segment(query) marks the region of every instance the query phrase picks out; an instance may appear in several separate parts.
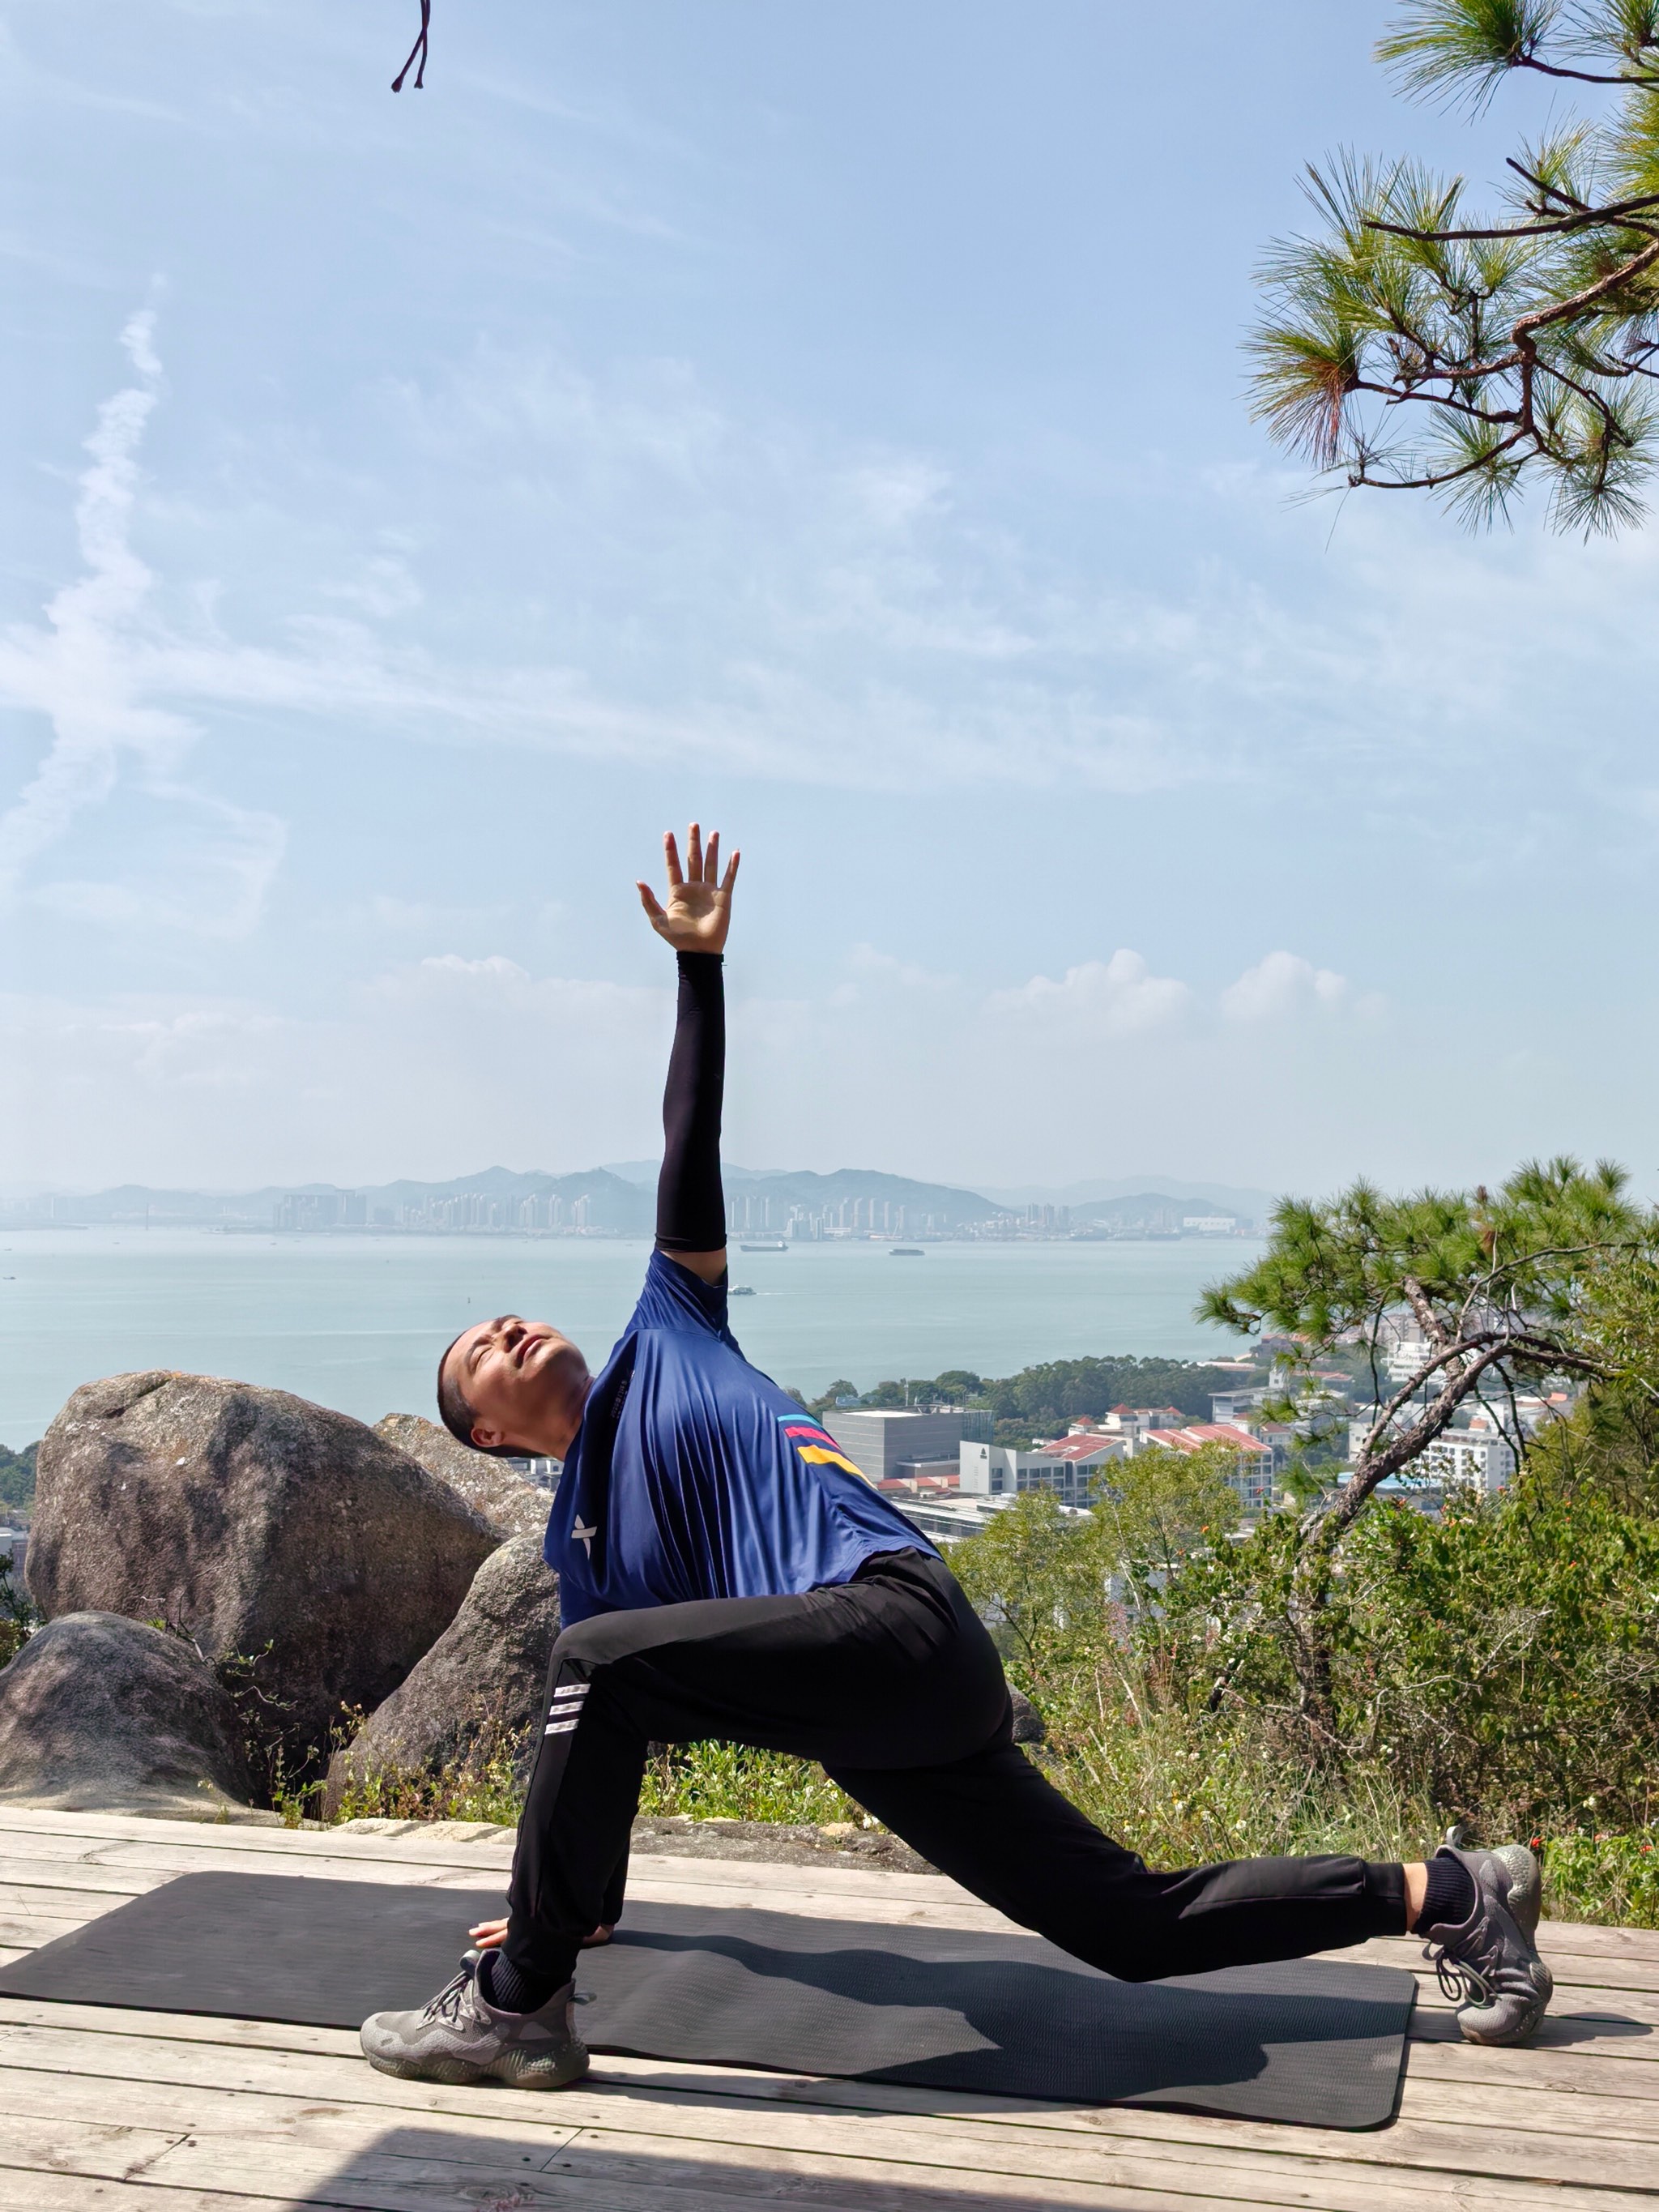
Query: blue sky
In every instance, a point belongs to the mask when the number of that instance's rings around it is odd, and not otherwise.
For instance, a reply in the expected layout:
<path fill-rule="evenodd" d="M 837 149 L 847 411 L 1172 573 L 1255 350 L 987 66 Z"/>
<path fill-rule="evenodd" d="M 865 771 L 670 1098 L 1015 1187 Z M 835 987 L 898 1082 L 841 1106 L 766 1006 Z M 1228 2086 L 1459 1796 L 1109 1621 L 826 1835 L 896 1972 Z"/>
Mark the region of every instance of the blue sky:
<path fill-rule="evenodd" d="M 1482 541 L 1410 501 L 1296 501 L 1301 478 L 1249 423 L 1239 347 L 1262 246 L 1300 219 L 1297 165 L 1338 145 L 1414 149 L 1486 176 L 1548 101 L 1504 94 L 1479 128 L 1399 103 L 1368 57 L 1387 10 L 1294 0 L 1162 11 L 1100 1 L 780 8 L 774 0 L 438 0 L 427 89 L 389 96 L 416 13 L 411 0 L 0 0 L 4 539 L 0 539 L 0 1174 L 9 1187 L 445 1176 L 493 1160 L 562 1170 L 650 1151 L 669 1013 L 662 959 L 633 902 L 661 828 L 696 811 L 743 843 L 728 1152 L 755 1165 L 868 1165 L 972 1182 L 1060 1182 L 1154 1170 L 1281 1188 L 1491 1176 L 1535 1150 L 1614 1153 L 1655 1188 L 1653 536 L 1589 548 L 1522 528 Z"/>

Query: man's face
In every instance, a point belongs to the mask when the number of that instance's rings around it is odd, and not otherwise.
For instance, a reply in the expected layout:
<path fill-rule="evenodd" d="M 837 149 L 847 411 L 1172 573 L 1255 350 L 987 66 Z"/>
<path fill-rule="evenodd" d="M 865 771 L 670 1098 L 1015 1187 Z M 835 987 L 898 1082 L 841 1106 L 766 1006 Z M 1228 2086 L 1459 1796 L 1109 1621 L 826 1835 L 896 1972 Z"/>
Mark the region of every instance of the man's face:
<path fill-rule="evenodd" d="M 460 1336 L 447 1357 L 444 1371 L 474 1410 L 473 1443 L 484 1448 L 514 1447 L 530 1453 L 564 1457 L 579 1421 L 592 1378 L 580 1349 L 550 1325 L 507 1315 L 477 1325 Z"/>

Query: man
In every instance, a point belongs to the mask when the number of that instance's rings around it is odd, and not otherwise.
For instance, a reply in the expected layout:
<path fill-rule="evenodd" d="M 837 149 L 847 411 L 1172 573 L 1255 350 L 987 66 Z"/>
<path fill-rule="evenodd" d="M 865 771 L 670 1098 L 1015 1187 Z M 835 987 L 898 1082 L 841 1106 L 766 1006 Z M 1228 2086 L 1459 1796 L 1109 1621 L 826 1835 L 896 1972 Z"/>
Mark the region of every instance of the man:
<path fill-rule="evenodd" d="M 1439 1850 L 1429 1863 L 1376 1865 L 1344 1856 L 1285 1857 L 1157 1872 L 1092 1826 L 1012 1745 L 1009 1697 L 994 1645 L 936 1552 L 782 1391 L 744 1360 L 727 1327 L 724 1201 L 718 1161 L 724 1063 L 722 959 L 738 857 L 720 876 L 718 840 L 690 827 L 684 874 L 668 836 L 666 905 L 638 885 L 647 915 L 678 957 L 678 1015 L 665 1100 L 657 1243 L 638 1308 L 599 1377 L 559 1331 L 508 1315 L 465 1330 L 440 1363 L 439 1405 L 452 1431 L 477 1448 L 562 1458 L 545 1551 L 561 1577 L 562 1628 L 551 1655 L 546 1720 L 514 1853 L 507 1920 L 472 1931 L 481 1948 L 422 2012 L 376 2014 L 362 2031 L 370 2063 L 399 2076 L 555 2088 L 586 2072 L 588 2057 L 572 2026 L 574 1959 L 617 1915 L 647 1742 L 721 1739 L 817 1758 L 849 1795 L 976 1896 L 1096 1967 L 1133 1981 L 1295 1956 L 1414 1929 L 1426 1936 L 1469 2040 L 1510 2044 L 1532 2033 L 1549 2001 L 1551 1979 L 1534 1946 L 1540 1874 L 1528 1850 Z"/>

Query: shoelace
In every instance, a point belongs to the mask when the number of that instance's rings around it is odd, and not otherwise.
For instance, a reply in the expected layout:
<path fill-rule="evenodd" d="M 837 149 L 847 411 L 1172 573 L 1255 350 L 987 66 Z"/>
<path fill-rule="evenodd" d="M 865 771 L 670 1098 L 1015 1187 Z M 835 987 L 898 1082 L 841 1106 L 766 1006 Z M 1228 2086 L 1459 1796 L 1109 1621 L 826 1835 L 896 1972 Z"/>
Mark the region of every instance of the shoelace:
<path fill-rule="evenodd" d="M 1486 1976 L 1472 1961 L 1454 1957 L 1447 1945 L 1424 1945 L 1423 1956 L 1433 1962 L 1439 1988 L 1449 2003 L 1490 2001 L 1491 1986 Z"/>
<path fill-rule="evenodd" d="M 1529 1964 L 1504 1965 L 1502 1937 L 1494 1929 L 1484 1948 L 1470 1955 L 1455 1956 L 1448 1944 L 1424 1946 L 1423 1956 L 1432 1960 L 1441 1991 L 1452 2003 L 1477 2002 L 1490 2004 L 1503 1993 L 1532 1995 L 1534 1986 Z"/>
<path fill-rule="evenodd" d="M 422 2018 L 428 2021 L 441 2017 L 452 2027 L 459 2026 L 464 2003 L 473 1978 L 471 1971 L 464 1966 L 446 1987 L 429 2001 L 423 2012 Z"/>

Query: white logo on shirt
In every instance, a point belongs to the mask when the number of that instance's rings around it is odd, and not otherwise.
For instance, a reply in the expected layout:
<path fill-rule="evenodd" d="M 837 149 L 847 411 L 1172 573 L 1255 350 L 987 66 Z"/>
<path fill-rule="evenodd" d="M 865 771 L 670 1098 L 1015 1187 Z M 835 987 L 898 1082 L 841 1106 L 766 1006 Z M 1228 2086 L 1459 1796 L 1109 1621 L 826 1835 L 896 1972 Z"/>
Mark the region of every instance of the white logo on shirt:
<path fill-rule="evenodd" d="M 572 1536 L 583 1543 L 587 1559 L 591 1561 L 592 1539 L 597 1533 L 597 1527 L 586 1526 L 578 1519 L 572 1528 Z"/>

